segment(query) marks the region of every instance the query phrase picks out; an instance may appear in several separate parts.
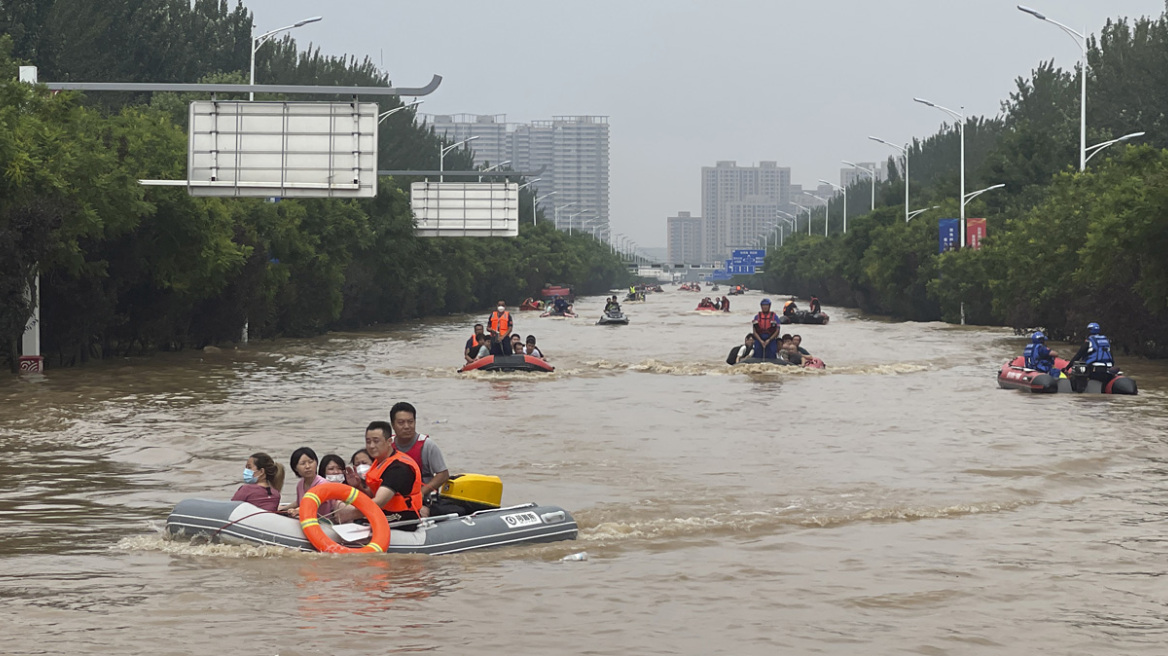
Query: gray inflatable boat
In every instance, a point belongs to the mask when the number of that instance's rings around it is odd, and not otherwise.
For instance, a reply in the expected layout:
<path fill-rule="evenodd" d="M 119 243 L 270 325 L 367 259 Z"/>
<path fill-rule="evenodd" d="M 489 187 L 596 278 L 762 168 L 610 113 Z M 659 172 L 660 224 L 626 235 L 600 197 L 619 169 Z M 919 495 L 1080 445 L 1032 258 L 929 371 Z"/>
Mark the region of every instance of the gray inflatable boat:
<path fill-rule="evenodd" d="M 422 553 L 435 555 L 517 544 L 550 542 L 576 539 L 578 531 L 577 523 L 569 513 L 560 507 L 529 504 L 480 511 L 466 516 L 447 515 L 408 522 L 391 523 L 390 542 L 386 553 Z M 305 551 L 317 551 L 304 535 L 297 518 L 262 510 L 247 502 L 198 499 L 186 499 L 177 505 L 167 519 L 166 532 L 174 539 L 201 539 L 213 542 L 278 546 Z M 330 538 L 342 544 L 359 545 L 369 540 L 369 527 L 358 524 L 330 525 L 321 521 L 321 526 Z M 400 530 L 406 524 L 417 526 L 414 531 Z"/>

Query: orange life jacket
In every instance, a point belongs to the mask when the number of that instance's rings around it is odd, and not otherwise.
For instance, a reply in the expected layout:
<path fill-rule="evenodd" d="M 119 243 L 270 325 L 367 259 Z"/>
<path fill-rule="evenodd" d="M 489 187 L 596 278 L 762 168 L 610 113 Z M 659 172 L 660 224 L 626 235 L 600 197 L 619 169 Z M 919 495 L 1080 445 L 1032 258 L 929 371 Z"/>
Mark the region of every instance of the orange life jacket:
<path fill-rule="evenodd" d="M 504 337 L 510 334 L 513 325 L 510 313 L 507 310 L 500 314 L 496 309 L 491 315 L 488 324 L 490 330 Z"/>
<path fill-rule="evenodd" d="M 375 496 L 381 485 L 382 475 L 392 462 L 402 462 L 414 470 L 415 476 L 412 488 L 408 496 L 396 492 L 382 508 L 386 513 L 400 513 L 406 511 L 416 512 L 422 508 L 423 502 L 420 490 L 422 484 L 420 467 L 406 455 L 395 448 L 393 453 L 382 461 L 376 461 L 366 475 L 366 483 L 370 491 L 370 497 Z"/>
<path fill-rule="evenodd" d="M 755 324 L 761 336 L 766 336 L 775 330 L 778 323 L 777 315 L 773 311 L 764 313 L 760 312 L 757 316 L 757 320 Z"/>

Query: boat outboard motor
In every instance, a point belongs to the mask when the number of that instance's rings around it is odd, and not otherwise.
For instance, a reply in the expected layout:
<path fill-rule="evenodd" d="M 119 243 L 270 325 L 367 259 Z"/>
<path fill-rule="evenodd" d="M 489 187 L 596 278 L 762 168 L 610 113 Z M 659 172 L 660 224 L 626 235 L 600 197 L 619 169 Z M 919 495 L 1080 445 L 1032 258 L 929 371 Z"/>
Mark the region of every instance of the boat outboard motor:
<path fill-rule="evenodd" d="M 1085 392 L 1089 379 L 1089 365 L 1082 363 L 1074 363 L 1071 368 L 1069 377 L 1072 391 L 1077 392 Z"/>

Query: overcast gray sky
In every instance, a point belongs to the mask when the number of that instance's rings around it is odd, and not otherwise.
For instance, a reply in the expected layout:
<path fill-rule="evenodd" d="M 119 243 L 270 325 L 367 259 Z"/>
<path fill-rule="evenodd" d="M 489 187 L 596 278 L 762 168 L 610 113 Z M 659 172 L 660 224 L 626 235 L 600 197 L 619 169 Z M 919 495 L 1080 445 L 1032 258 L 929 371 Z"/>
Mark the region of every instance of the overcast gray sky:
<path fill-rule="evenodd" d="M 885 158 L 893 151 L 866 138 L 871 134 L 897 143 L 934 133 L 946 116 L 911 100 L 916 95 L 970 114 L 995 114 L 1019 77 L 1047 58 L 1064 68 L 1073 67 L 1081 51 L 1060 29 L 1022 13 L 1009 1 L 895 0 L 880 3 L 860 0 L 749 1 L 745 0 L 597 0 L 571 2 L 536 0 L 390 2 L 385 0 L 244 0 L 255 16 L 257 34 L 319 13 L 325 20 L 293 31 L 300 45 L 318 44 L 324 53 L 367 55 L 389 72 L 396 86 L 421 86 L 436 72 L 445 80 L 420 108 L 425 113 L 506 114 L 510 122 L 579 114 L 609 115 L 611 146 L 611 210 L 613 229 L 648 247 L 665 245 L 665 218 L 683 209 L 700 214 L 700 168 L 723 159 L 746 164 L 768 159 L 792 168 L 792 182 L 813 186 L 820 177 L 838 183 L 840 160 L 869 161 Z M 1161 15 L 1164 0 L 1026 0 L 1051 18 L 1096 35 L 1109 16 Z"/>

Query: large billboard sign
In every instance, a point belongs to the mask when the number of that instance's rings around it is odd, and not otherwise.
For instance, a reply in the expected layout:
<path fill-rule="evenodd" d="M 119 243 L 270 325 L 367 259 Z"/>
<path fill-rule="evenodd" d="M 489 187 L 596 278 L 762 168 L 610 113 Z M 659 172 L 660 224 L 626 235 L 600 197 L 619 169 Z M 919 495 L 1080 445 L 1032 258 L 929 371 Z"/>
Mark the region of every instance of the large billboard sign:
<path fill-rule="evenodd" d="M 982 218 L 971 218 L 966 220 L 966 245 L 976 250 L 981 248 L 981 241 L 986 237 L 986 219 Z"/>
<path fill-rule="evenodd" d="M 369 198 L 376 196 L 377 180 L 378 104 L 372 103 L 194 101 L 189 107 L 188 191 L 195 196 L 349 198 Z"/>
<path fill-rule="evenodd" d="M 411 186 L 411 203 L 416 222 L 416 235 L 423 237 L 513 237 L 518 236 L 519 212 L 519 185 L 515 183 L 492 183 L 432 182 L 414 182 Z"/>
<path fill-rule="evenodd" d="M 960 219 L 939 219 L 939 253 L 943 253 L 949 251 L 958 249 L 960 245 Z"/>

